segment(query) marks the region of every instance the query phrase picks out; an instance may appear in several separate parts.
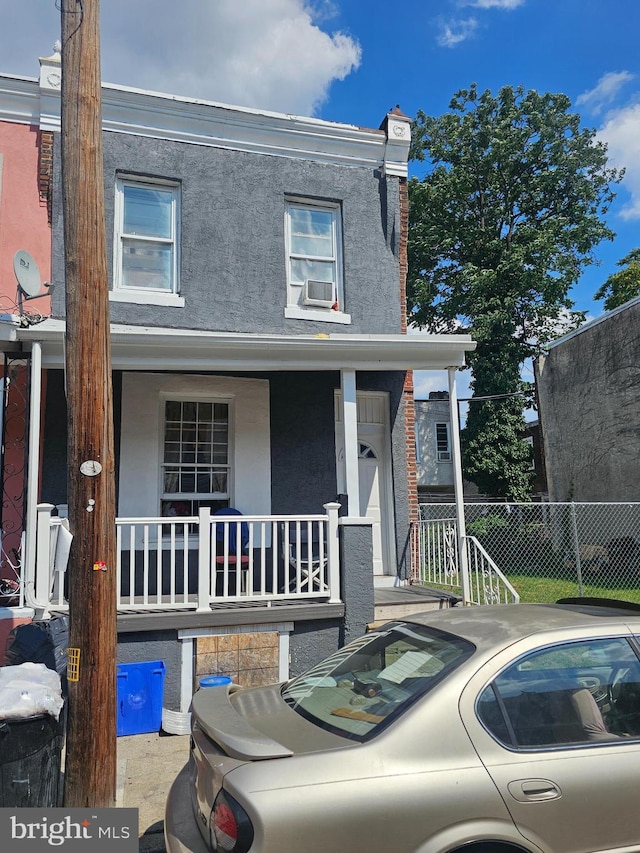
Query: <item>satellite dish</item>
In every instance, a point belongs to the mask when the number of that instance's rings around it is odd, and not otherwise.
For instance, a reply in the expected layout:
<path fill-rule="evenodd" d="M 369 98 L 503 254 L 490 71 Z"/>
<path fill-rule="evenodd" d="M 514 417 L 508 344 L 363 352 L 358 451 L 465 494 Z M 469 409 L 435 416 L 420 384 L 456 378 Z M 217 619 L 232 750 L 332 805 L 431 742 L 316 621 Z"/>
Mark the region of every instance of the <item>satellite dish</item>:
<path fill-rule="evenodd" d="M 40 294 L 41 286 L 41 281 L 39 269 L 36 262 L 28 251 L 20 250 L 14 254 L 14 271 L 21 291 L 27 299 L 36 297 Z"/>
<path fill-rule="evenodd" d="M 36 262 L 29 252 L 22 250 L 18 250 L 14 256 L 14 271 L 18 282 L 17 305 L 20 317 L 23 318 L 23 302 L 29 300 L 40 298 L 48 293 L 41 293 L 41 281 L 39 269 Z M 50 282 L 45 282 L 44 287 L 50 287 Z"/>

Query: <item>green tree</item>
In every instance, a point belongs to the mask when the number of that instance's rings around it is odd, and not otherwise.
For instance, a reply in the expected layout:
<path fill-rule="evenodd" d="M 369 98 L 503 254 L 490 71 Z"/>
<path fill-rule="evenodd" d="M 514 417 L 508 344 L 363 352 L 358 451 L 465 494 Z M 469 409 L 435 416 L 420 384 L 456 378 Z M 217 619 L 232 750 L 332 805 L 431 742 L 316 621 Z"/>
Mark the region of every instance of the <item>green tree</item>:
<path fill-rule="evenodd" d="M 623 174 L 607 166 L 606 146 L 595 139 L 595 131 L 581 128 L 579 116 L 569 112 L 570 102 L 567 96 L 503 87 L 495 97 L 488 90 L 480 95 L 475 84 L 453 96 L 448 113 L 434 118 L 419 112 L 413 126 L 412 158 L 428 162 L 426 177 L 410 181 L 408 305 L 411 322 L 434 332 L 470 332 L 479 345 L 470 358 L 473 396 L 516 395 L 528 389 L 521 379 L 521 367 L 545 342 L 578 325 L 585 315 L 573 309 L 568 293 L 585 267 L 594 262 L 593 248 L 601 241 L 615 236 L 602 220 L 614 196 L 612 187 Z M 472 403 L 462 438 L 465 472 L 486 493 L 515 500 L 525 499 L 530 493 L 529 454 L 520 437 L 524 426 L 522 397 L 510 396 L 503 400 Z"/>
<path fill-rule="evenodd" d="M 600 300 L 604 299 L 604 309 L 609 311 L 640 295 L 640 248 L 635 248 L 617 263 L 617 266 L 624 268 L 610 276 L 595 294 L 595 299 Z"/>

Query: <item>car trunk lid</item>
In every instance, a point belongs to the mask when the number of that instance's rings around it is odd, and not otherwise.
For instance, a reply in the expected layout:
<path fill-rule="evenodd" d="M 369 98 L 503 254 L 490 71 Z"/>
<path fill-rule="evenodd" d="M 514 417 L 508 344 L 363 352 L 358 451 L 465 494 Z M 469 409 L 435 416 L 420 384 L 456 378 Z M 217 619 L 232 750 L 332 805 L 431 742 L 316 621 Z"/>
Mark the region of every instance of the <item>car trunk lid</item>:
<path fill-rule="evenodd" d="M 225 688 L 217 687 L 198 690 L 193 698 L 192 705 L 193 717 L 202 731 L 215 743 L 219 745 L 228 756 L 243 761 L 260 760 L 289 757 L 293 754 L 292 750 L 256 727 L 231 704 L 229 691 Z"/>

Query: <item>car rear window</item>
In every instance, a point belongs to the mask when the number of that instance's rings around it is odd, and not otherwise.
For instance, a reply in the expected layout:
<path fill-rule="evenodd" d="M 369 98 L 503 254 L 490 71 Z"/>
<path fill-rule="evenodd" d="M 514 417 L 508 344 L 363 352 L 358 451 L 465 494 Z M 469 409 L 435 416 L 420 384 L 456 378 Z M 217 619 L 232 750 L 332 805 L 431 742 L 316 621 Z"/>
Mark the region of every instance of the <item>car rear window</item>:
<path fill-rule="evenodd" d="M 444 678 L 475 650 L 474 645 L 459 637 L 415 624 L 391 623 L 368 634 L 340 650 L 307 672 L 283 686 L 282 697 L 295 711 L 322 728 L 352 739 L 363 741 L 373 736 L 401 714 L 419 697 Z"/>

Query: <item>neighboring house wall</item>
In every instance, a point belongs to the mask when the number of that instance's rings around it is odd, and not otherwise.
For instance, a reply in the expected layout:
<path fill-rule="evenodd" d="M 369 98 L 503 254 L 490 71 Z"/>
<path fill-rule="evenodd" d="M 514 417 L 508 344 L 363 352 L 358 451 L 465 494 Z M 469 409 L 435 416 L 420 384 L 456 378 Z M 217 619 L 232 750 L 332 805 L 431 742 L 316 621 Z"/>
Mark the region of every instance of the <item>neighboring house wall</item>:
<path fill-rule="evenodd" d="M 452 460 L 449 401 L 447 392 L 431 392 L 428 400 L 415 400 L 417 459 L 417 473 L 418 493 L 422 501 L 430 496 L 453 496 L 454 471 Z M 447 447 L 443 446 L 445 435 L 448 439 Z"/>
<path fill-rule="evenodd" d="M 14 254 L 19 250 L 27 250 L 38 264 L 42 281 L 50 281 L 50 257 L 51 241 L 46 198 L 47 190 L 46 181 L 40 182 L 40 146 L 42 134 L 36 126 L 0 121 L 0 313 L 15 313 L 17 308 L 17 284 L 13 269 Z M 42 314 L 49 314 L 49 296 L 30 303 L 28 310 Z"/>
<path fill-rule="evenodd" d="M 550 501 L 640 501 L 640 297 L 615 310 L 588 324 L 551 345 L 546 355 L 538 360 L 537 373 L 540 414 L 543 433 Z"/>
<path fill-rule="evenodd" d="M 416 413 L 416 438 L 418 485 L 418 496 L 422 502 L 447 501 L 453 500 L 454 490 L 453 482 L 454 474 L 449 399 L 446 391 L 430 392 L 429 400 L 416 400 L 414 404 Z M 546 495 L 546 478 L 539 423 L 537 421 L 526 424 L 523 440 L 532 447 L 532 470 L 536 473 L 532 496 L 539 498 Z M 466 500 L 477 500 L 485 496 L 479 496 L 475 484 L 463 479 L 463 487 Z"/>
<path fill-rule="evenodd" d="M 48 207 L 52 158 L 52 133 L 40 131 L 36 125 L 0 121 L 0 316 L 5 324 L 11 315 L 17 315 L 19 302 L 16 276 L 14 272 L 14 255 L 20 250 L 28 252 L 38 266 L 41 282 L 50 281 L 51 238 Z M 1 481 L 1 551 L 0 575 L 14 581 L 23 528 L 25 493 L 26 435 L 28 392 L 28 361 L 16 353 L 7 356 L 0 372 L 4 401 L 2 424 L 3 467 Z M 50 310 L 50 299 L 47 289 L 41 286 L 43 297 L 23 302 L 23 313 L 47 315 Z"/>
<path fill-rule="evenodd" d="M 526 423 L 524 441 L 531 447 L 531 470 L 534 474 L 533 491 L 534 498 L 545 498 L 548 492 L 544 456 L 544 450 L 540 423 L 538 419 Z"/>

